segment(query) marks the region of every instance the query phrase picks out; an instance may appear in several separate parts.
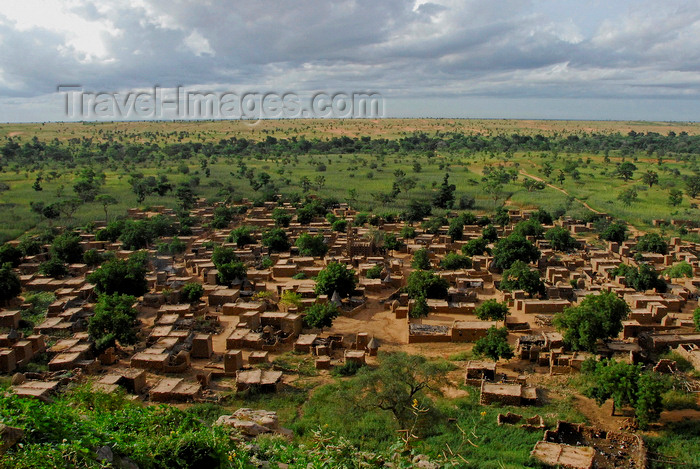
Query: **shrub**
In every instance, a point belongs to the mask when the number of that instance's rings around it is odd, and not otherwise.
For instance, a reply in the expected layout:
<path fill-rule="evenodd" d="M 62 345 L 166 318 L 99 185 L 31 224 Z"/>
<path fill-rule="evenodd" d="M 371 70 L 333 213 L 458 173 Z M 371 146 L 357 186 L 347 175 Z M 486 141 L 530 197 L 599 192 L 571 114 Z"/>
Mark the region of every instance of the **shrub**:
<path fill-rule="evenodd" d="M 195 303 L 199 301 L 203 295 L 204 289 L 202 285 L 194 282 L 191 282 L 184 285 L 181 290 L 180 295 L 181 300 L 187 303 Z"/>
<path fill-rule="evenodd" d="M 440 267 L 446 270 L 468 269 L 472 267 L 472 262 L 470 258 L 466 256 L 452 252 L 447 254 L 440 262 Z"/>

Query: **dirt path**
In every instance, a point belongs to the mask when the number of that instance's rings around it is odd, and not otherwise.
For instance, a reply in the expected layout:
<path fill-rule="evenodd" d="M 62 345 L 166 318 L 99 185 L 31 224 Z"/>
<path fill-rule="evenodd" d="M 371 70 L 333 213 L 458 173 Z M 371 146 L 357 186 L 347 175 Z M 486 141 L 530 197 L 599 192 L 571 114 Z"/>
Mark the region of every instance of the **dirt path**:
<path fill-rule="evenodd" d="M 534 180 L 545 183 L 549 187 L 561 192 L 567 196 L 572 197 L 567 191 L 562 188 L 553 185 L 543 180 L 543 179 L 525 172 L 524 170 L 520 170 L 520 174 L 521 174 Z M 601 212 L 591 207 L 585 202 L 575 197 L 573 198 L 587 209 L 597 214 L 602 214 L 605 212 Z"/>

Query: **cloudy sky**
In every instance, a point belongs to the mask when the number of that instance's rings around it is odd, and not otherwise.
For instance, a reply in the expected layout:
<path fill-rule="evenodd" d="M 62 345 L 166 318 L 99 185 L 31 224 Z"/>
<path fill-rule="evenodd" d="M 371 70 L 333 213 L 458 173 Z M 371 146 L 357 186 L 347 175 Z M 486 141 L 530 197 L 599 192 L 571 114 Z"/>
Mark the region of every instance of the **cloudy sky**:
<path fill-rule="evenodd" d="M 269 91 L 294 93 L 376 91 L 384 97 L 384 114 L 389 117 L 492 117 L 602 119 L 700 120 L 700 5 L 698 1 L 592 0 L 340 0 L 272 0 L 222 1 L 126 0 L 102 1 L 76 0 L 5 0 L 0 15 L 0 122 L 65 120 L 65 94 L 57 92 L 58 85 L 77 85 L 89 92 L 116 92 L 181 85 L 194 89 L 224 91 Z"/>

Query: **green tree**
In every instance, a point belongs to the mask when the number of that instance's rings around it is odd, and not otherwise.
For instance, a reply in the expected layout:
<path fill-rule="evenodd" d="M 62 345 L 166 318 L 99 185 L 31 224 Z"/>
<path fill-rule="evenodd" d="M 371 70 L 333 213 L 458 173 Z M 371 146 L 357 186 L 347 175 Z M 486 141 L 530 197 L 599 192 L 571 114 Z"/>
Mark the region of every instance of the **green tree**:
<path fill-rule="evenodd" d="M 523 290 L 528 293 L 531 297 L 537 294 L 541 295 L 545 293 L 545 287 L 538 270 L 532 269 L 524 262 L 517 260 L 510 267 L 503 272 L 502 279 L 499 285 L 499 289 L 503 291 Z"/>
<path fill-rule="evenodd" d="M 545 232 L 545 239 L 549 241 L 550 245 L 554 250 L 559 251 L 566 252 L 574 250 L 577 245 L 576 241 L 571 234 L 569 230 L 563 227 L 555 227 Z"/>
<path fill-rule="evenodd" d="M 109 221 L 108 206 L 115 205 L 118 203 L 117 199 L 112 196 L 108 194 L 101 194 L 96 196 L 95 201 L 103 206 L 103 208 L 105 215 L 105 221 L 107 222 Z"/>
<path fill-rule="evenodd" d="M 485 253 L 490 253 L 490 249 L 488 247 L 488 241 L 482 237 L 481 237 L 470 240 L 462 247 L 462 253 L 471 257 L 475 256 L 479 256 Z"/>
<path fill-rule="evenodd" d="M 683 192 L 677 189 L 672 189 L 669 191 L 668 204 L 671 206 L 675 207 L 681 205 L 683 198 Z"/>
<path fill-rule="evenodd" d="M 642 182 L 647 185 L 648 185 L 650 189 L 654 184 L 658 184 L 659 180 L 658 173 L 654 172 L 656 171 L 649 170 L 642 174 Z"/>
<path fill-rule="evenodd" d="M 82 261 L 83 254 L 83 250 L 80 244 L 81 239 L 76 233 L 65 233 L 55 237 L 50 249 L 51 256 L 57 258 L 66 263 L 77 263 Z"/>
<path fill-rule="evenodd" d="M 630 206 L 638 200 L 638 191 L 634 188 L 629 188 L 624 190 L 618 195 L 618 199 L 626 206 Z"/>
<path fill-rule="evenodd" d="M 239 260 L 233 248 L 221 246 L 216 246 L 213 251 L 211 259 L 216 268 L 219 269 L 223 265 L 234 262 Z"/>
<path fill-rule="evenodd" d="M 467 269 L 472 267 L 472 262 L 469 257 L 452 252 L 450 252 L 441 260 L 440 265 L 441 269 L 450 270 Z"/>
<path fill-rule="evenodd" d="M 494 242 L 498 240 L 498 230 L 492 225 L 490 224 L 483 228 L 482 233 L 482 238 L 489 242 Z"/>
<path fill-rule="evenodd" d="M 423 296 L 418 296 L 414 301 L 414 303 L 411 308 L 409 314 L 410 318 L 418 318 L 427 317 L 429 313 L 429 309 L 426 298 Z"/>
<path fill-rule="evenodd" d="M 445 299 L 448 293 L 449 283 L 443 278 L 430 271 L 422 270 L 415 270 L 408 275 L 406 286 L 403 288 L 410 298 L 415 299 L 422 296 L 431 299 Z"/>
<path fill-rule="evenodd" d="M 626 181 L 630 180 L 633 176 L 634 173 L 637 169 L 636 165 L 630 162 L 624 162 L 619 164 L 617 168 L 616 173 L 619 177 Z"/>
<path fill-rule="evenodd" d="M 513 233 L 519 234 L 524 237 L 531 236 L 537 238 L 541 238 L 544 233 L 544 229 L 542 225 L 537 221 L 533 219 L 530 219 L 519 222 L 514 228 Z"/>
<path fill-rule="evenodd" d="M 416 237 L 417 235 L 416 229 L 412 226 L 407 225 L 402 228 L 400 232 L 400 236 L 404 239 L 412 239 Z"/>
<path fill-rule="evenodd" d="M 148 262 L 147 253 L 141 251 L 133 254 L 126 260 L 114 258 L 106 262 L 87 277 L 88 281 L 95 285 L 95 290 L 99 293 L 104 293 L 110 295 L 116 293 L 136 296 L 140 296 L 148 291 L 148 285 L 146 279 L 146 274 L 148 270 Z"/>
<path fill-rule="evenodd" d="M 304 256 L 320 257 L 324 257 L 329 248 L 325 241 L 323 234 L 312 235 L 308 233 L 302 233 L 296 241 L 296 245 L 299 249 L 300 254 Z"/>
<path fill-rule="evenodd" d="M 461 216 L 450 221 L 448 232 L 448 234 L 453 242 L 456 240 L 461 240 L 463 236 L 463 232 L 464 226 Z"/>
<path fill-rule="evenodd" d="M 482 320 L 501 321 L 505 320 L 509 312 L 508 305 L 504 302 L 499 302 L 494 299 L 489 299 L 480 304 L 476 309 L 475 313 L 478 319 Z"/>
<path fill-rule="evenodd" d="M 700 308 L 696 308 L 693 313 L 693 319 L 695 327 L 697 331 L 700 331 Z"/>
<path fill-rule="evenodd" d="M 511 359 L 514 355 L 512 346 L 509 345 L 507 340 L 508 332 L 506 328 L 496 328 L 495 326 L 491 326 L 488 330 L 486 336 L 476 341 L 472 352 L 477 356 L 485 356 L 497 362 L 500 358 L 507 359 Z"/>
<path fill-rule="evenodd" d="M 414 253 L 411 264 L 411 267 L 415 269 L 429 270 L 431 268 L 431 264 L 428 251 L 426 248 L 421 248 Z"/>
<path fill-rule="evenodd" d="M 95 347 L 99 352 L 118 343 L 124 345 L 136 344 L 137 340 L 138 326 L 136 321 L 137 311 L 132 307 L 137 299 L 133 296 L 115 293 L 110 295 L 106 294 L 100 295 L 94 309 L 95 314 L 90 319 L 88 325 L 88 333 L 95 342 Z"/>
<path fill-rule="evenodd" d="M 277 227 L 288 227 L 292 219 L 292 215 L 284 209 L 280 208 L 273 209 L 271 216 L 275 222 Z"/>
<path fill-rule="evenodd" d="M 338 232 L 345 232 L 347 228 L 347 221 L 343 219 L 335 220 L 332 224 L 332 230 Z"/>
<path fill-rule="evenodd" d="M 554 220 L 551 214 L 545 210 L 540 209 L 532 213 L 531 218 L 536 221 L 543 225 L 552 225 Z"/>
<path fill-rule="evenodd" d="M 194 192 L 192 188 L 189 184 L 181 184 L 177 189 L 175 194 L 181 209 L 187 211 L 191 210 L 194 206 L 196 202 L 196 197 Z"/>
<path fill-rule="evenodd" d="M 390 251 L 395 251 L 400 250 L 404 247 L 404 243 L 395 235 L 390 233 L 385 235 L 384 243 L 384 247 Z"/>
<path fill-rule="evenodd" d="M 0 302 L 4 305 L 21 293 L 21 284 L 19 276 L 12 270 L 12 264 L 8 262 L 3 264 L 0 268 Z"/>
<path fill-rule="evenodd" d="M 635 409 L 635 416 L 640 428 L 646 428 L 650 422 L 658 420 L 663 408 L 663 394 L 671 388 L 669 381 L 663 376 L 653 372 L 644 372 L 640 364 L 630 364 L 613 360 L 601 360 L 592 367 L 586 366 L 585 374 L 587 379 L 582 394 L 594 399 L 599 406 L 604 404 L 609 399 L 613 400 L 612 412 L 614 416 L 616 408 L 631 406 Z"/>
<path fill-rule="evenodd" d="M 439 395 L 441 387 L 445 384 L 448 367 L 444 362 L 432 361 L 423 356 L 406 354 L 402 352 L 388 353 L 379 352 L 379 363 L 378 367 L 362 367 L 350 384 L 348 395 L 354 406 L 367 410 L 380 410 L 390 412 L 401 430 L 410 428 L 416 417 L 415 408 L 427 409 L 433 407 L 429 395 Z M 433 420 L 428 411 L 425 415 L 425 422 L 419 422 L 416 429 L 416 434 Z"/>
<path fill-rule="evenodd" d="M 217 276 L 219 283 L 225 285 L 229 285 L 235 281 L 245 279 L 247 275 L 247 266 L 241 261 L 236 260 L 224 264 L 217 268 L 218 273 Z"/>
<path fill-rule="evenodd" d="M 637 251 L 642 252 L 650 252 L 664 255 L 668 253 L 668 245 L 659 234 L 655 233 L 648 233 L 643 236 L 639 239 L 636 247 Z"/>
<path fill-rule="evenodd" d="M 624 223 L 617 222 L 612 224 L 611 224 L 604 229 L 600 235 L 601 239 L 612 242 L 621 243 L 625 241 L 627 237 L 627 229 Z"/>
<path fill-rule="evenodd" d="M 182 302 L 189 303 L 198 303 L 202 296 L 203 296 L 204 290 L 203 286 L 201 284 L 194 282 L 190 282 L 185 284 L 182 288 L 180 292 L 180 298 Z"/>
<path fill-rule="evenodd" d="M 251 227 L 247 226 L 241 226 L 231 231 L 231 232 L 227 238 L 227 241 L 236 243 L 237 246 L 240 247 L 251 244 L 255 244 L 256 240 Z"/>
<path fill-rule="evenodd" d="M 39 268 L 39 272 L 43 275 L 50 277 L 59 279 L 65 277 L 69 272 L 68 268 L 64 262 L 57 257 L 51 257 L 50 259 L 40 264 Z"/>
<path fill-rule="evenodd" d="M 340 297 L 348 297 L 354 290 L 357 283 L 354 269 L 348 269 L 345 265 L 338 262 L 330 262 L 325 268 L 321 270 L 316 278 L 316 284 L 315 291 L 317 295 L 327 295 L 331 296 L 336 291 Z"/>
<path fill-rule="evenodd" d="M 564 312 L 554 315 L 554 324 L 559 331 L 564 331 L 563 337 L 565 345 L 574 350 L 582 350 L 594 352 L 598 340 L 617 337 L 623 328 L 622 321 L 627 318 L 630 309 L 626 302 L 618 297 L 614 292 L 603 292 L 598 295 L 587 295 L 578 306 L 566 308 Z"/>
<path fill-rule="evenodd" d="M 510 268 L 514 262 L 519 260 L 527 262 L 534 262 L 538 260 L 540 256 L 540 251 L 530 242 L 521 235 L 516 234 L 512 234 L 506 238 L 500 240 L 496 245 L 493 251 L 493 266 L 498 269 L 504 270 Z"/>
<path fill-rule="evenodd" d="M 288 237 L 286 233 L 283 229 L 279 228 L 274 228 L 264 232 L 262 235 L 262 244 L 268 248 L 272 252 L 284 252 L 290 250 L 290 243 Z"/>
<path fill-rule="evenodd" d="M 410 223 L 417 222 L 421 221 L 432 213 L 432 208 L 430 204 L 416 199 L 412 199 L 409 203 L 408 210 L 404 213 L 403 217 L 406 221 Z"/>
<path fill-rule="evenodd" d="M 686 193 L 690 198 L 696 198 L 700 193 L 700 175 L 696 174 L 689 176 L 685 177 L 685 181 Z"/>
<path fill-rule="evenodd" d="M 450 174 L 446 173 L 443 179 L 443 181 L 437 193 L 433 199 L 433 203 L 436 207 L 446 209 L 451 208 L 454 202 L 455 198 L 454 193 L 457 187 L 453 184 L 449 184 L 449 175 Z"/>
<path fill-rule="evenodd" d="M 19 248 L 9 244 L 3 244 L 0 248 L 0 265 L 3 265 L 7 263 L 11 264 L 13 268 L 19 266 L 22 260 L 23 256 L 23 252 Z"/>
<path fill-rule="evenodd" d="M 339 316 L 339 309 L 332 303 L 329 302 L 325 303 L 317 303 L 304 310 L 304 323 L 306 327 L 322 329 L 324 328 L 331 327 L 333 322 Z"/>

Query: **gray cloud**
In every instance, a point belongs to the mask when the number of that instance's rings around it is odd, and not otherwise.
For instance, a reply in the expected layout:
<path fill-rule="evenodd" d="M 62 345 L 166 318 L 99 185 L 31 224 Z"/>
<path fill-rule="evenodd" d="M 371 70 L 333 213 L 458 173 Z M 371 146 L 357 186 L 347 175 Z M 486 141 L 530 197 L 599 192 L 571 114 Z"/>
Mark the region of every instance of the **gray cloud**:
<path fill-rule="evenodd" d="M 598 17 L 595 8 L 583 12 L 580 2 L 560 0 L 576 7 L 578 18 L 547 14 L 545 1 L 434 0 L 421 4 L 400 0 L 373 0 L 335 1 L 175 2 L 168 0 L 135 0 L 107 5 L 97 1 L 85 0 L 71 4 L 69 12 L 91 23 L 108 25 L 99 36 L 103 53 L 96 54 L 83 51 L 64 25 L 47 26 L 45 22 L 30 27 L 15 22 L 10 14 L 0 14 L 0 98 L 34 98 L 54 92 L 58 84 L 76 83 L 93 90 L 115 91 L 139 87 L 189 85 L 310 90 L 355 87 L 375 89 L 400 98 L 477 96 L 481 97 L 606 98 L 700 98 L 700 7 L 692 0 L 642 4 L 629 1 L 630 11 L 614 17 Z"/>

